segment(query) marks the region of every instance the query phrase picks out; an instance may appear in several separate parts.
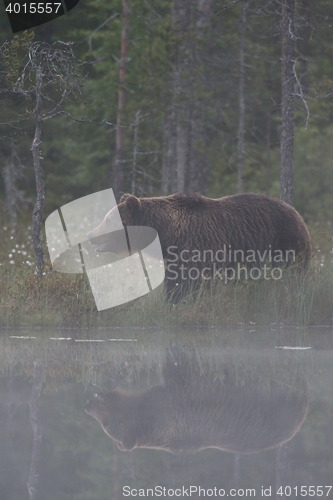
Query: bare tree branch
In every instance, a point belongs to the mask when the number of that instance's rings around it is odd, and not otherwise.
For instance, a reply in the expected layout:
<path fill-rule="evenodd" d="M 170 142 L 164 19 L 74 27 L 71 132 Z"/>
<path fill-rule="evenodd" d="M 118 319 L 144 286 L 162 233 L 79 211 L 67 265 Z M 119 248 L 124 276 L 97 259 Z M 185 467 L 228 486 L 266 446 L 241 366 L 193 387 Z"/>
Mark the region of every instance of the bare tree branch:
<path fill-rule="evenodd" d="M 306 99 L 304 96 L 302 86 L 299 80 L 296 70 L 296 61 L 297 63 L 296 59 L 293 64 L 293 71 L 295 80 L 296 80 L 299 91 L 299 93 L 294 95 L 298 96 L 296 97 L 300 97 L 301 101 L 302 101 L 306 111 L 305 128 L 306 129 L 307 129 L 310 116 L 310 112 L 308 107 Z"/>
<path fill-rule="evenodd" d="M 116 13 L 112 15 L 95 29 L 85 40 L 89 41 L 88 42 L 89 51 L 91 52 L 93 51 L 92 46 L 92 39 L 95 34 L 103 27 L 109 22 L 120 15 L 119 13 Z"/>

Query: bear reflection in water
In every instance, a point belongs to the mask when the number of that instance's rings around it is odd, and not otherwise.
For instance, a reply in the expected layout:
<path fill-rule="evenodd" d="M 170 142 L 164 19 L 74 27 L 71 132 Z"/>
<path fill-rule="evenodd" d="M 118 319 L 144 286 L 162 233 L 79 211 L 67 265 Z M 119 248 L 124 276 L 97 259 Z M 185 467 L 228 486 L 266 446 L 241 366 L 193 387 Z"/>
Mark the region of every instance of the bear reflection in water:
<path fill-rule="evenodd" d="M 240 384 L 236 377 L 226 370 L 217 375 L 215 370 L 202 370 L 198 363 L 183 355 L 168 355 L 163 371 L 164 382 L 139 393 L 127 392 L 117 388 L 108 394 L 96 394 L 93 400 L 88 401 L 85 411 L 99 421 L 106 434 L 116 441 L 119 449 L 124 451 L 136 448 L 155 448 L 175 453 L 181 451 L 193 452 L 208 448 L 216 448 L 231 452 L 250 453 L 276 447 L 291 439 L 299 430 L 306 416 L 308 405 L 308 392 L 305 380 L 294 380 L 291 389 L 290 384 L 274 382 L 264 382 L 255 377 L 249 377 Z"/>

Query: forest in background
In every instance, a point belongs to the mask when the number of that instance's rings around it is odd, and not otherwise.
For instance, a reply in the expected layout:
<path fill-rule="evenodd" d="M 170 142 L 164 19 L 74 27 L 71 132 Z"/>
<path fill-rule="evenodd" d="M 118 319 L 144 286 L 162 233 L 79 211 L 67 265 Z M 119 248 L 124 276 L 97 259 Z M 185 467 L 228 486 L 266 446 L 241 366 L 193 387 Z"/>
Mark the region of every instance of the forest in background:
<path fill-rule="evenodd" d="M 10 40 L 1 69 L 1 122 L 0 126 L 2 174 L 0 188 L 3 209 L 11 212 L 18 206 L 19 216 L 32 210 L 36 191 L 31 148 L 35 130 L 33 115 L 35 104 L 36 72 L 22 73 L 27 62 L 28 44 L 41 41 L 49 45 L 57 41 L 69 43 L 74 56 L 68 63 L 76 83 L 52 116 L 55 101 L 60 103 L 67 83 L 62 74 L 44 78 L 42 112 L 43 117 L 41 152 L 45 183 L 45 216 L 58 207 L 72 200 L 114 185 L 115 165 L 117 154 L 117 128 L 122 130 L 122 150 L 118 158 L 121 179 L 120 192 L 131 192 L 141 197 L 181 192 L 198 192 L 215 198 L 237 192 L 237 166 L 239 162 L 239 140 L 240 118 L 243 111 L 244 139 L 242 150 L 244 166 L 243 189 L 279 197 L 281 102 L 281 2 L 274 0 L 195 0 L 136 0 L 104 2 L 97 0 L 85 0 L 65 16 L 15 37 L 9 34 L 8 21 L 2 18 L 0 43 Z M 295 68 L 299 84 L 295 90 L 295 205 L 309 223 L 330 222 L 333 208 L 331 154 L 333 68 L 331 62 L 333 51 L 333 4 L 328 0 L 297 0 L 295 13 L 296 57 Z M 128 5 L 128 49 L 123 84 L 119 85 L 119 69 L 121 57 L 124 3 Z M 118 90 L 123 93 L 124 105 L 119 113 Z M 310 114 L 307 126 L 307 106 Z"/>
<path fill-rule="evenodd" d="M 2 58 L 0 70 L 0 142 L 1 154 L 0 199 L 0 223 L 9 241 L 6 218 L 14 228 L 21 221 L 20 243 L 31 238 L 29 223 L 36 196 L 34 157 L 33 141 L 36 131 L 36 107 L 41 115 L 41 160 L 45 181 L 45 217 L 58 207 L 74 199 L 115 185 L 115 170 L 120 180 L 119 190 L 145 196 L 197 191 L 213 197 L 236 193 L 239 188 L 237 167 L 244 162 L 242 190 L 259 192 L 279 197 L 281 116 L 281 3 L 277 0 L 121 0 L 104 3 L 100 0 L 81 0 L 80 4 L 66 16 L 16 37 L 11 34 L 4 14 L 0 19 Z M 121 310 L 98 314 L 84 277 L 70 277 L 48 271 L 43 280 L 36 280 L 30 267 L 17 265 L 19 252 L 23 261 L 31 267 L 33 259 L 24 243 L 20 245 L 14 241 L 2 252 L 10 265 L 1 267 L 0 291 L 1 327 L 43 326 L 42 334 L 47 334 L 47 327 L 70 328 L 74 340 L 80 329 L 101 325 L 129 324 L 134 326 L 188 324 L 221 326 L 229 322 L 240 325 L 268 323 L 273 331 L 286 324 L 332 324 L 332 271 L 329 265 L 320 272 L 275 283 L 246 283 L 233 287 L 223 287 L 216 299 L 207 294 L 206 301 L 190 302 L 172 310 L 157 296 L 141 299 Z M 331 66 L 333 5 L 329 0 L 297 0 L 295 16 L 297 86 L 295 90 L 295 205 L 309 224 L 330 223 L 332 210 L 330 154 L 331 150 L 331 111 L 333 79 Z M 51 396 L 41 403 L 42 418 L 51 414 L 62 428 L 60 434 L 49 427 L 43 437 L 43 464 L 50 463 L 61 480 L 51 484 L 53 497 L 96 498 L 96 491 L 108 499 L 112 486 L 110 479 L 110 443 L 93 421 L 88 432 L 84 431 L 72 402 L 76 399 L 67 385 L 62 388 L 60 406 L 50 405 Z M 322 405 L 329 408 L 331 399 L 322 403 L 323 388 L 315 401 L 304 438 L 298 441 L 291 462 L 303 480 L 301 456 L 311 457 L 307 480 L 325 478 L 331 464 L 326 446 L 332 419 L 322 424 Z M 24 435 L 19 455 L 11 447 L 2 484 L 19 499 L 26 490 L 27 466 L 31 451 L 31 437 Z M 125 78 L 123 85 L 119 85 L 124 3 L 129 7 Z M 171 482 L 180 464 L 162 456 L 151 465 L 151 478 L 164 467 Z M 221 479 L 221 469 L 232 479 L 233 457 L 219 457 L 210 477 Z M 268 480 L 267 468 L 251 456 L 246 470 L 248 477 Z M 125 473 L 130 472 L 135 483 L 147 473 L 145 457 L 142 453 L 143 472 L 123 455 Z M 29 54 L 49 64 L 43 82 L 27 52 L 33 47 Z M 98 454 L 95 462 L 90 463 L 95 436 L 105 444 L 105 454 Z M 39 491 L 50 493 L 48 469 L 42 468 Z M 11 371 L 7 389 L 2 381 L 0 389 L 4 396 L 11 393 L 14 378 Z M 67 436 L 72 437 L 79 459 L 75 467 L 72 453 Z M 28 426 L 26 405 L 19 408 L 18 418 Z M 16 423 L 3 439 L 11 444 L 12 432 L 21 434 Z M 38 103 L 36 97 L 37 82 L 42 83 L 43 100 Z M 13 350 L 18 358 L 8 358 L 12 364 L 25 360 L 19 350 Z M 12 472 L 23 469 L 20 484 Z M 62 359 L 57 368 L 63 377 L 65 366 Z M 83 393 L 78 393 L 79 407 L 84 408 Z M 119 90 L 125 105 L 119 113 Z M 314 452 L 321 462 L 312 460 Z M 207 463 L 198 455 L 201 465 Z"/>

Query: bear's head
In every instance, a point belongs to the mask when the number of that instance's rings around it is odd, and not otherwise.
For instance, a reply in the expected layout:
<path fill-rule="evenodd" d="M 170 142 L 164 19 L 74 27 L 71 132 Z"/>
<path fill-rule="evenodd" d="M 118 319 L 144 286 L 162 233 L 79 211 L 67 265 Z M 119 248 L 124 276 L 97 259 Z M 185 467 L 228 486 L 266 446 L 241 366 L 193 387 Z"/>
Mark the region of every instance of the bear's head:
<path fill-rule="evenodd" d="M 137 434 L 135 428 L 131 424 L 131 418 L 133 411 L 131 397 L 116 388 L 115 390 L 108 394 L 96 393 L 93 400 L 89 400 L 85 409 L 86 413 L 94 417 L 101 425 L 106 434 L 116 441 L 118 448 L 123 451 L 130 451 L 137 445 Z"/>
<path fill-rule="evenodd" d="M 101 252 L 114 251 L 115 253 L 119 253 L 119 248 L 117 252 L 111 248 L 110 234 L 112 234 L 112 238 L 113 242 L 124 240 L 115 232 L 119 229 L 119 222 L 118 213 L 119 213 L 123 226 L 134 226 L 139 225 L 140 221 L 141 207 L 141 203 L 139 199 L 133 195 L 129 194 L 125 194 L 121 197 L 119 205 L 108 212 L 101 223 L 94 229 L 87 234 L 88 238 L 93 245 L 98 245 L 97 251 Z"/>

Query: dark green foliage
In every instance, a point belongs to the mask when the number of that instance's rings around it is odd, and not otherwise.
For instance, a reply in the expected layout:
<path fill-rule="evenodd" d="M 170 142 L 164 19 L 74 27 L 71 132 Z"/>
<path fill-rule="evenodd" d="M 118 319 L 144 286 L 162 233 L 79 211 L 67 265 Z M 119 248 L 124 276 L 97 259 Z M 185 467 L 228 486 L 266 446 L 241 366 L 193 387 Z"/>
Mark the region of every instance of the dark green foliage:
<path fill-rule="evenodd" d="M 161 195 L 165 121 L 173 107 L 173 81 L 175 68 L 180 68 L 181 76 L 176 104 L 189 110 L 184 119 L 191 120 L 191 153 L 196 169 L 205 169 L 205 179 L 198 187 L 208 195 L 218 197 L 236 192 L 236 159 L 238 111 L 239 52 L 241 3 L 216 0 L 207 24 L 199 25 L 197 9 L 193 8 L 187 30 L 174 30 L 172 0 L 153 0 L 149 2 L 131 0 L 128 73 L 126 84 L 124 191 L 130 191 L 135 149 L 137 178 L 135 195 Z M 42 150 L 46 189 L 46 215 L 57 207 L 71 200 L 112 185 L 111 171 L 115 152 L 115 124 L 117 119 L 118 85 L 121 27 L 121 0 L 105 4 L 89 0 L 61 18 L 35 30 L 34 40 L 75 42 L 73 48 L 78 58 L 87 63 L 81 72 L 87 76 L 80 100 L 66 102 L 67 115 L 60 115 L 44 123 Z M 333 117 L 331 107 L 333 76 L 331 61 L 333 48 L 332 30 L 333 6 L 326 0 L 297 3 L 295 21 L 298 38 L 296 71 L 310 110 L 309 127 L 304 131 L 306 112 L 301 96 L 296 96 L 295 180 L 296 206 L 309 220 L 328 219 L 330 212 L 330 124 Z M 245 63 L 245 159 L 244 190 L 279 196 L 280 62 L 281 53 L 279 4 L 268 0 L 248 3 Z M 19 143 L 19 154 L 26 169 L 21 185 L 28 197 L 35 197 L 31 155 L 32 124 L 26 120 L 13 128 L 18 115 L 31 105 L 18 95 L 8 96 L 5 90 L 22 72 L 27 41 L 34 33 L 15 35 L 7 44 L 10 50 L 1 67 L 2 89 L 1 95 L 2 119 L 0 127 L 2 162 L 9 156 L 8 136 L 13 138 Z M 134 125 L 139 112 L 139 123 Z M 133 140 L 137 131 L 137 143 Z"/>

